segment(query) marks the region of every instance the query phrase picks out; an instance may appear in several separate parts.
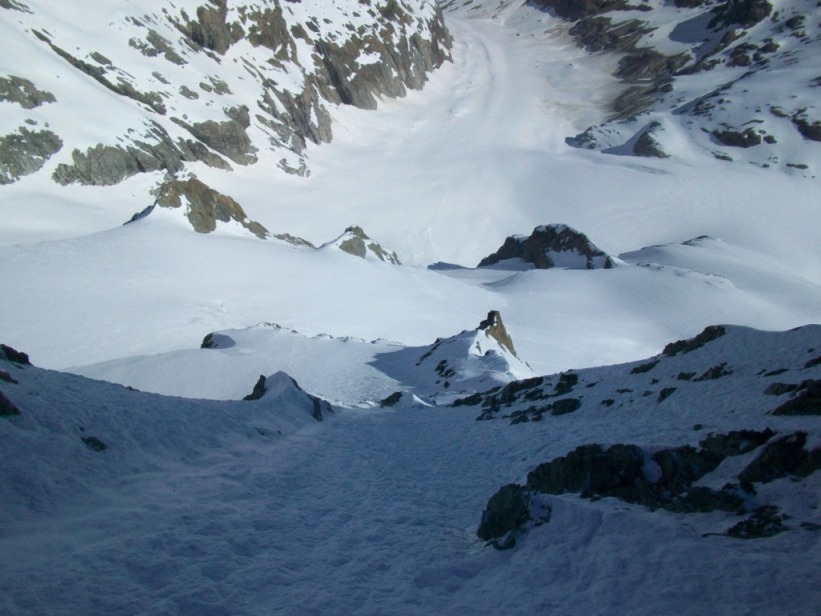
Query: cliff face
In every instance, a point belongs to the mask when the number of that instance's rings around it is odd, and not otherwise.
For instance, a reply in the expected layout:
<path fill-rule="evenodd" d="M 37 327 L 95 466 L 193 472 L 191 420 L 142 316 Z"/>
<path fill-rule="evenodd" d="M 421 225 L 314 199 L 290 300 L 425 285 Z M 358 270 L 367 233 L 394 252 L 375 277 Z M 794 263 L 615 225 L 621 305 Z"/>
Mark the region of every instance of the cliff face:
<path fill-rule="evenodd" d="M 0 176 L 5 184 L 32 173 L 47 173 L 59 184 L 113 185 L 139 173 L 161 171 L 177 174 L 194 162 L 220 169 L 256 164 L 263 150 L 275 151 L 280 170 L 301 175 L 309 173 L 303 154 L 307 143 L 329 142 L 333 136 L 331 114 L 332 106 L 346 104 L 372 110 L 381 96 L 396 97 L 423 86 L 429 72 L 448 60 L 451 40 L 438 7 L 424 0 L 372 0 L 368 2 L 303 3 L 286 0 L 184 0 L 158 10 L 157 4 L 141 0 L 120 7 L 96 6 L 90 12 L 67 6 L 55 8 L 38 0 L 0 4 L 2 34 L 16 58 L 37 55 L 38 63 L 22 64 L 16 74 L 0 75 L 0 100 L 20 127 L 0 137 Z M 22 130 L 55 136 L 35 151 L 16 146 Z"/>

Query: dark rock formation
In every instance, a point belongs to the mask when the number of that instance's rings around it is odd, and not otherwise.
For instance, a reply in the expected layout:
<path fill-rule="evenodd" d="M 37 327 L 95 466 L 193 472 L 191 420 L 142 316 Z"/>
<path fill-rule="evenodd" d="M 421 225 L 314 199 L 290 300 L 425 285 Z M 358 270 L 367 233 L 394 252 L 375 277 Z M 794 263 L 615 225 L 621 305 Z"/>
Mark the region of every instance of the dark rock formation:
<path fill-rule="evenodd" d="M 727 0 L 714 10 L 715 16 L 709 25 L 710 28 L 723 27 L 734 25 L 738 25 L 744 27 L 750 27 L 758 23 L 768 16 L 772 12 L 773 6 L 766 0 Z"/>
<path fill-rule="evenodd" d="M 477 531 L 477 536 L 484 541 L 494 541 L 493 545 L 498 549 L 514 548 L 516 532 L 530 520 L 529 493 L 525 488 L 515 484 L 508 484 L 502 488 L 490 498 L 485 509 L 482 514 L 481 521 Z"/>
<path fill-rule="evenodd" d="M 54 103 L 56 99 L 53 94 L 40 90 L 30 81 L 26 79 L 12 75 L 5 77 L 0 77 L 0 101 L 6 101 L 18 104 L 25 109 L 33 109 L 45 103 Z"/>
<path fill-rule="evenodd" d="M 548 269 L 554 267 L 562 267 L 570 269 L 608 269 L 614 267 L 612 258 L 596 247 L 585 235 L 566 225 L 546 225 L 537 227 L 529 237 L 509 236 L 497 252 L 481 260 L 477 267 L 486 267 L 510 259 L 519 259 L 532 264 L 538 269 Z"/>
<path fill-rule="evenodd" d="M 797 385 L 787 386 L 791 392 L 795 392 L 790 399 L 771 412 L 774 415 L 821 415 L 821 380 L 808 379 Z"/>
<path fill-rule="evenodd" d="M 531 0 L 531 3 L 538 7 L 552 11 L 561 18 L 569 20 L 577 20 L 586 17 L 614 10 L 621 10 L 627 8 L 628 2 L 624 0 Z"/>
<path fill-rule="evenodd" d="M 0 417 L 19 415 L 20 411 L 14 403 L 9 400 L 0 389 Z"/>
<path fill-rule="evenodd" d="M 791 118 L 794 125 L 802 136 L 813 141 L 821 141 L 821 121 L 812 121 L 800 114 L 798 114 Z"/>
<path fill-rule="evenodd" d="M 253 401 L 261 399 L 264 395 L 266 391 L 266 378 L 264 375 L 260 375 L 258 380 L 254 386 L 251 394 L 246 395 L 243 399 L 245 401 Z"/>
<path fill-rule="evenodd" d="M 384 408 L 388 408 L 394 406 L 402 399 L 403 395 L 402 391 L 396 391 L 385 398 L 379 402 L 380 407 Z"/>
<path fill-rule="evenodd" d="M 609 51 L 617 51 L 626 52 L 634 49 L 635 45 L 642 36 L 651 30 L 645 23 L 638 20 L 630 20 L 613 25 L 612 19 L 604 17 L 588 17 L 578 21 L 569 31 L 579 44 L 590 52 Z"/>
<path fill-rule="evenodd" d="M 592 495 L 614 494 L 632 485 L 642 477 L 643 457 L 645 453 L 637 446 L 615 445 L 605 450 L 599 445 L 584 445 L 578 447 L 568 455 L 540 465 L 528 474 L 526 486 L 535 491 L 551 494 L 561 494 L 569 492 L 577 492 Z"/>
<path fill-rule="evenodd" d="M 86 437 L 81 437 L 82 442 L 91 450 L 97 452 L 101 452 L 107 449 L 108 445 L 98 438 L 94 436 L 90 436 Z"/>
<path fill-rule="evenodd" d="M 72 153 L 72 165 L 59 164 L 52 177 L 58 183 L 64 185 L 75 183 L 104 186 L 117 184 L 127 178 L 140 173 L 159 171 L 166 171 L 176 173 L 182 170 L 185 162 L 201 161 L 212 167 L 228 170 L 230 165 L 201 142 L 194 140 L 174 142 L 162 126 L 153 122 L 143 139 L 133 140 L 129 146 L 110 146 L 99 144 L 89 149 L 84 153 L 75 149 Z"/>
<path fill-rule="evenodd" d="M 269 235 L 265 228 L 257 222 L 249 221 L 242 207 L 232 198 L 222 194 L 195 178 L 185 180 L 172 179 L 165 182 L 158 188 L 157 203 L 160 207 L 177 208 L 182 206 L 184 197 L 187 205 L 186 216 L 196 231 L 202 233 L 208 233 L 215 230 L 217 221 L 226 223 L 232 221 L 237 222 L 263 240 Z"/>
<path fill-rule="evenodd" d="M 56 134 L 49 130 L 31 131 L 21 126 L 17 132 L 0 137 L 0 185 L 13 183 L 21 177 L 37 172 L 44 166 L 48 159 L 62 148 L 63 142 Z"/>
<path fill-rule="evenodd" d="M 204 337 L 200 349 L 227 349 L 235 346 L 236 342 L 231 337 L 224 334 L 210 333 Z"/>
<path fill-rule="evenodd" d="M 605 448 L 598 444 L 582 445 L 568 454 L 538 466 L 528 474 L 525 486 L 510 484 L 503 487 L 490 500 L 482 518 L 479 538 L 514 537 L 530 519 L 528 503 L 537 494 L 579 493 L 583 498 L 614 497 L 627 502 L 683 513 L 723 510 L 736 514 L 748 511 L 748 499 L 756 492 L 753 483 L 768 482 L 787 476 L 806 477 L 821 468 L 821 449 L 805 450 L 807 434 L 799 431 L 766 444 L 775 433 L 768 429 L 763 431 L 742 430 L 723 435 L 712 434 L 702 441 L 699 448 L 687 445 L 650 452 L 634 445 L 615 445 Z M 739 485 L 727 484 L 720 491 L 692 485 L 717 467 L 725 458 L 753 451 L 763 445 L 763 451 L 738 475 Z M 739 538 L 766 536 L 774 520 L 771 514 L 777 511 L 775 507 L 754 505 L 756 509 L 752 517 L 735 525 L 727 534 Z"/>
<path fill-rule="evenodd" d="M 153 57 L 161 55 L 174 64 L 182 66 L 188 63 L 176 52 L 170 42 L 153 29 L 149 29 L 145 41 L 134 38 L 129 39 L 129 45 L 134 48 L 139 50 L 142 54 L 148 57 Z"/>
<path fill-rule="evenodd" d="M 188 42 L 195 48 L 202 47 L 216 52 L 221 55 L 225 53 L 231 45 L 240 40 L 245 34 L 240 24 L 235 22 L 230 24 L 227 21 L 227 0 L 210 0 L 214 6 L 201 6 L 197 8 L 196 20 L 190 19 L 186 13 L 182 12 L 184 22 L 177 25 L 183 34 L 187 36 Z"/>
<path fill-rule="evenodd" d="M 692 339 L 676 341 L 665 346 L 662 352 L 663 355 L 670 357 L 674 356 L 680 353 L 689 353 L 724 335 L 727 330 L 722 326 L 708 326 L 700 333 Z"/>
<path fill-rule="evenodd" d="M 777 507 L 771 505 L 767 505 L 758 508 L 750 517 L 734 525 L 726 531 L 726 535 L 733 538 L 748 539 L 764 538 L 773 536 L 788 529 L 784 523 L 788 517 L 780 513 Z"/>
<path fill-rule="evenodd" d="M 484 331 L 486 335 L 494 339 L 504 348 L 517 357 L 512 340 L 506 329 L 502 320 L 500 312 L 493 310 L 488 313 L 487 318 L 480 323 L 478 329 Z"/>
<path fill-rule="evenodd" d="M 741 481 L 767 483 L 791 475 L 801 477 L 806 477 L 821 468 L 821 449 L 806 450 L 807 433 L 799 431 L 769 442 L 764 449 L 739 475 Z"/>
<path fill-rule="evenodd" d="M 753 128 L 748 128 L 743 131 L 725 130 L 714 130 L 712 134 L 718 142 L 725 146 L 747 148 L 761 144 L 761 137 Z"/>
<path fill-rule="evenodd" d="M 762 431 L 748 430 L 744 430 L 732 431 L 726 434 L 710 434 L 698 444 L 700 447 L 705 450 L 727 456 L 732 456 L 744 454 L 761 446 L 774 436 L 775 432 L 768 428 Z"/>
<path fill-rule="evenodd" d="M 76 57 L 54 44 L 49 36 L 34 29 L 33 34 L 42 41 L 49 45 L 53 51 L 71 65 L 94 79 L 99 83 L 113 92 L 145 105 L 158 114 L 162 115 L 166 114 L 166 108 L 162 101 L 162 97 L 155 92 L 144 93 L 138 90 L 129 82 L 122 78 L 115 82 L 111 81 L 106 75 L 105 69 L 90 64 Z"/>
<path fill-rule="evenodd" d="M 174 122 L 188 130 L 196 139 L 215 151 L 227 157 L 234 162 L 241 165 L 248 165 L 257 161 L 256 150 L 247 134 L 246 129 L 250 125 L 247 107 L 228 109 L 227 114 L 237 118 L 222 122 L 212 120 L 190 124 L 176 118 L 171 118 Z"/>
<path fill-rule="evenodd" d="M 29 358 L 27 354 L 16 350 L 11 347 L 4 344 L 0 344 L 0 359 L 4 359 L 21 365 L 31 365 Z"/>

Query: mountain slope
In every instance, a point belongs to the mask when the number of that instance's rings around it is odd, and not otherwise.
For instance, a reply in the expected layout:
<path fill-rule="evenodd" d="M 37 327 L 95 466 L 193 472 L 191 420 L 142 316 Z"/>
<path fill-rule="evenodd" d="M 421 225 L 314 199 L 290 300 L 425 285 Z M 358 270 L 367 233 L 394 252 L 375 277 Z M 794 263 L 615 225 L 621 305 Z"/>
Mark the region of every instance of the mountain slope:
<path fill-rule="evenodd" d="M 2 389 L 21 414 L 0 419 L 4 529 L 0 564 L 4 613 L 50 613 L 56 603 L 69 610 L 96 613 L 108 610 L 255 613 L 261 610 L 373 613 L 495 613 L 504 610 L 605 613 L 623 609 L 640 614 L 703 609 L 714 613 L 811 611 L 818 602 L 818 502 L 820 473 L 793 474 L 767 481 L 752 478 L 755 492 L 747 495 L 751 509 L 774 505 L 780 532 L 763 539 L 734 538 L 720 534 L 751 516 L 749 512 L 673 512 L 611 498 L 588 499 L 573 493 L 541 497 L 540 526 L 521 536 L 513 550 L 499 554 L 475 536 L 488 498 L 502 485 L 522 481 L 532 469 L 588 443 L 637 445 L 650 454 L 706 441 L 721 444 L 718 435 L 743 430 L 765 434 L 740 455 L 732 454 L 699 484 L 717 491 L 773 444 L 798 431 L 806 434 L 801 448 L 817 454 L 821 437 L 816 416 L 775 415 L 769 412 L 802 395 L 801 382 L 820 378 L 818 326 L 786 332 L 764 332 L 724 327 L 724 334 L 672 345 L 660 356 L 636 363 L 512 383 L 494 421 L 476 421 L 477 406 L 336 409 L 330 421 L 319 423 L 297 404 L 305 393 L 254 402 L 212 402 L 165 398 L 1 360 Z M 499 417 L 570 396 L 583 399 L 577 411 L 544 415 L 541 421 L 514 422 Z M 540 400 L 535 393 L 553 394 L 561 382 L 566 386 L 558 398 Z M 660 402 L 657 392 L 672 382 L 677 389 Z M 780 468 L 774 459 L 765 468 Z"/>

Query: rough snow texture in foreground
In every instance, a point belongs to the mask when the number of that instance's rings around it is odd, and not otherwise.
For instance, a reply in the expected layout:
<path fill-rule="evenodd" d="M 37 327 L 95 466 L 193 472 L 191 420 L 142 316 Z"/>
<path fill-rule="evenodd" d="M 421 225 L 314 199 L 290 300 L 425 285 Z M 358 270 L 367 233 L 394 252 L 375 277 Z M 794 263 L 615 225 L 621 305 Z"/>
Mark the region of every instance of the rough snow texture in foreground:
<path fill-rule="evenodd" d="M 821 444 L 818 419 L 767 415 L 782 400 L 762 392 L 771 381 L 796 382 L 819 375 L 820 330 L 816 326 L 779 334 L 735 329 L 693 353 L 663 359 L 651 370 L 635 371 L 639 363 L 578 372 L 583 407 L 574 413 L 516 425 L 501 420 L 475 422 L 476 408 L 341 409 L 320 425 L 298 406 L 305 395 L 296 391 L 267 402 L 206 402 L 162 397 L 5 361 L 0 365 L 17 383 L 2 381 L 2 389 L 22 411 L 18 417 L 0 418 L 3 508 L 0 567 L 4 614 L 83 613 L 139 612 L 162 613 L 447 613 L 659 613 L 701 611 L 713 613 L 811 613 L 819 602 L 819 472 L 799 481 L 785 479 L 760 486 L 757 499 L 775 501 L 789 515 L 788 530 L 768 539 L 745 540 L 703 534 L 722 530 L 734 520 L 727 514 L 674 514 L 608 499 L 590 501 L 573 494 L 549 497 L 550 521 L 523 537 L 513 551 L 497 552 L 474 536 L 486 498 L 502 485 L 522 480 L 533 467 L 585 443 L 634 443 L 651 449 L 697 442 L 710 432 L 769 427 L 780 433 L 807 430 L 810 448 Z M 684 369 L 698 373 L 725 361 L 731 376 L 687 384 L 662 403 L 640 392 Z M 610 408 L 597 403 L 616 388 L 631 388 Z M 721 483 L 734 469 L 721 466 L 711 481 Z M 108 446 L 101 452 L 82 440 L 91 436 Z"/>

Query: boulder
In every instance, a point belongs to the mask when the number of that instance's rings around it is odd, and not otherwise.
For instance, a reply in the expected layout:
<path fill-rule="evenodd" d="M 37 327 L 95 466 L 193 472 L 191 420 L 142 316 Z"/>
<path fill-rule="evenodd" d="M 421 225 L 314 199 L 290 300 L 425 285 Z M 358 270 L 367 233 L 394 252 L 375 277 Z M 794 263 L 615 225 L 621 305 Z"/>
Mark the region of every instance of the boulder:
<path fill-rule="evenodd" d="M 477 532 L 477 536 L 484 541 L 493 541 L 493 545 L 501 550 L 515 546 L 515 534 L 525 523 L 531 519 L 529 507 L 529 493 L 527 489 L 515 484 L 509 484 L 499 489 L 489 500 L 482 514 L 481 519 Z"/>

